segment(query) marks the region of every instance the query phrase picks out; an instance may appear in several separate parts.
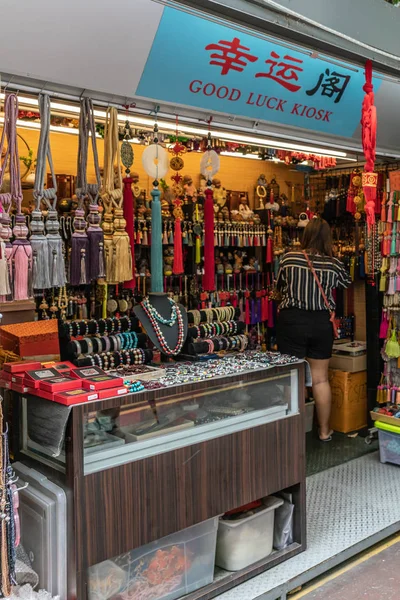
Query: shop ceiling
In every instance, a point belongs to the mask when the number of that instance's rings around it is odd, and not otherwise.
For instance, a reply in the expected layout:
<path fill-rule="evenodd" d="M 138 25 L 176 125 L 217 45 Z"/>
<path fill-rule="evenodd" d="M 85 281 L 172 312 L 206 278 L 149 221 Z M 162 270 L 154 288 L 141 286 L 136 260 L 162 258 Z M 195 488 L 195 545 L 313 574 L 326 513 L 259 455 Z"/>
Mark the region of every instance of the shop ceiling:
<path fill-rule="evenodd" d="M 155 43 L 167 5 L 182 9 L 199 17 L 199 22 L 222 23 L 237 32 L 255 36 L 255 39 L 272 40 L 265 33 L 280 35 L 281 40 L 288 39 L 288 28 L 292 33 L 291 42 L 305 43 L 306 37 L 302 37 L 286 15 L 268 22 L 264 0 L 203 0 L 175 2 L 152 0 L 114 0 L 112 5 L 91 1 L 69 0 L 67 13 L 51 0 L 36 0 L 34 12 L 28 0 L 2 2 L 1 14 L 4 25 L 0 42 L 2 88 L 19 91 L 21 95 L 31 95 L 41 91 L 50 92 L 55 98 L 74 103 L 83 95 L 92 97 L 98 106 L 115 105 L 121 109 L 125 105 L 131 105 L 130 114 L 154 120 L 154 107 L 159 105 L 159 118 L 172 124 L 178 114 L 181 126 L 207 129 L 207 122 L 212 115 L 212 128 L 261 140 L 269 139 L 276 140 L 276 147 L 290 142 L 327 148 L 336 151 L 342 150 L 355 156 L 361 156 L 360 127 L 349 137 L 292 126 L 287 123 L 248 118 L 234 110 L 228 113 L 218 109 L 218 104 L 210 110 L 201 106 L 194 107 L 178 97 L 172 101 L 165 98 L 163 94 L 138 94 L 152 48 Z M 397 116 L 400 97 L 400 86 L 396 79 L 385 75 L 377 93 L 379 124 L 378 150 L 381 157 L 400 158 L 400 127 Z M 160 56 L 160 69 L 161 75 L 165 66 L 176 68 L 177 83 L 171 82 L 171 87 L 179 83 L 179 76 L 185 66 L 185 53 L 179 50 L 179 36 L 172 40 L 171 53 Z M 314 48 L 316 39 L 320 53 L 325 49 L 309 29 L 308 48 Z M 342 54 L 346 58 L 358 58 L 354 71 L 362 72 L 359 51 L 352 54 Z M 382 72 L 395 71 L 394 65 L 380 63 Z M 286 22 L 286 37 L 273 28 Z M 357 123 L 361 102 L 356 101 L 354 124 Z M 333 52 L 335 45 L 332 38 L 331 55 L 342 59 L 340 52 Z M 29 19 L 21 19 L 22 14 L 29 14 Z M 312 53 L 304 47 L 305 55 Z M 192 33 L 196 40 L 196 29 Z"/>

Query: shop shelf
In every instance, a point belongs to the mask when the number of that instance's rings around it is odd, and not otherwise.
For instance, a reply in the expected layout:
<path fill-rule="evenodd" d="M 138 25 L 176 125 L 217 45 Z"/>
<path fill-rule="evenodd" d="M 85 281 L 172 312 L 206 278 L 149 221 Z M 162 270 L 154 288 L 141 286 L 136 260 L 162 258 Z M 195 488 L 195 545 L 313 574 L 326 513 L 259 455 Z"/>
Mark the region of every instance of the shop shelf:
<path fill-rule="evenodd" d="M 193 526 L 110 560 L 97 564 L 89 569 L 89 600 L 130 600 L 136 598 L 143 600 L 174 600 L 213 582 L 218 517 L 217 517 Z"/>
<path fill-rule="evenodd" d="M 265 508 L 243 519 L 232 521 L 220 519 L 218 530 L 216 556 L 216 565 L 228 571 L 238 571 L 244 569 L 250 565 L 259 561 L 271 554 L 273 547 L 273 542 L 275 510 L 284 503 L 282 499 L 271 496 L 264 500 Z"/>

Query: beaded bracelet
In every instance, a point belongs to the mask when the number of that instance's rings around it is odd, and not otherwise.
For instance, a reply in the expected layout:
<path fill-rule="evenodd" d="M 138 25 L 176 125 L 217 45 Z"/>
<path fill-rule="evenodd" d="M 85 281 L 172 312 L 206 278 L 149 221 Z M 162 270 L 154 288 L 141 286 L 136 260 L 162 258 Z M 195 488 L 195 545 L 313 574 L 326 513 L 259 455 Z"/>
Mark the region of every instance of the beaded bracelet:
<path fill-rule="evenodd" d="M 74 343 L 77 350 L 78 357 L 82 354 L 82 350 L 80 342 L 76 340 L 74 340 Z"/>

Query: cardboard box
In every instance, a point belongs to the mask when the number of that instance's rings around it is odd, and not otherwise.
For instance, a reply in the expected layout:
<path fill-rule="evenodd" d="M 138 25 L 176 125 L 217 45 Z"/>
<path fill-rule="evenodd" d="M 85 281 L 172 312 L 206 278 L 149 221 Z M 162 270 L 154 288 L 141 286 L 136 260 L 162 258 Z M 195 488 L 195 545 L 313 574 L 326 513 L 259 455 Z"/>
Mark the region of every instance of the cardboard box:
<path fill-rule="evenodd" d="M 354 373 L 364 371 L 366 371 L 367 367 L 367 358 L 366 354 L 361 355 L 357 356 L 350 356 L 346 355 L 334 354 L 330 360 L 330 364 L 329 365 L 331 369 L 343 371 L 350 373 Z"/>
<path fill-rule="evenodd" d="M 10 325 L 5 325 L 0 327 L 0 340 L 2 345 L 5 350 L 9 350 L 21 357 L 35 357 L 36 361 L 39 357 L 51 357 L 59 360 L 60 349 L 59 351 L 58 324 L 57 319 L 50 319 L 48 320 L 37 321 L 22 323 L 17 323 Z"/>
<path fill-rule="evenodd" d="M 353 373 L 329 369 L 329 380 L 332 391 L 332 410 L 330 422 L 331 427 L 336 431 L 346 433 L 359 430 L 367 426 L 367 375 L 366 371 L 357 372 Z"/>
<path fill-rule="evenodd" d="M 94 392 L 89 392 L 81 389 L 79 390 L 72 390 L 64 392 L 58 394 L 54 394 L 53 400 L 64 405 L 70 405 L 77 404 L 94 401 L 98 399 L 98 393 Z"/>

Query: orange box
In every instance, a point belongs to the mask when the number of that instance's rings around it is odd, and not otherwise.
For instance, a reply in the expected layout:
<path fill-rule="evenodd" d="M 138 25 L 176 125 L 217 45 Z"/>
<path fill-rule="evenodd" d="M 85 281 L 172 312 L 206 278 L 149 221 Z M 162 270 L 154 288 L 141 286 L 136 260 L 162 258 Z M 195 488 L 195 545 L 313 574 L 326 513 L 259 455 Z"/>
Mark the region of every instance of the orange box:
<path fill-rule="evenodd" d="M 362 371 L 353 373 L 336 370 L 329 370 L 329 380 L 332 391 L 332 410 L 330 422 L 331 428 L 338 432 L 347 433 L 359 430 L 367 426 L 367 371 Z"/>
<path fill-rule="evenodd" d="M 60 354 L 58 332 L 58 324 L 56 319 L 45 320 L 5 325 L 0 327 L 0 342 L 4 349 L 11 351 L 23 358 L 30 357 L 38 358 L 42 356 L 50 356 L 54 358 L 58 358 Z"/>

